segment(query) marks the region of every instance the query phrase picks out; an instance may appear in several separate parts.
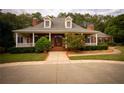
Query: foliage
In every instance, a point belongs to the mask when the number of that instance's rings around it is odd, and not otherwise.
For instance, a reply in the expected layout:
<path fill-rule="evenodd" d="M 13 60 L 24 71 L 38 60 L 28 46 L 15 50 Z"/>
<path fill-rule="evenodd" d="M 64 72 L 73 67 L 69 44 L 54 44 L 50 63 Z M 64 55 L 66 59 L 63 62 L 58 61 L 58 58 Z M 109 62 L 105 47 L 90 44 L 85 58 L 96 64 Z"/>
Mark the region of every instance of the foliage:
<path fill-rule="evenodd" d="M 79 49 L 81 50 L 107 50 L 108 48 L 108 46 L 106 45 L 100 45 L 96 46 L 84 46 Z"/>
<path fill-rule="evenodd" d="M 0 47 L 0 53 L 4 53 L 5 52 L 5 48 L 4 47 Z"/>
<path fill-rule="evenodd" d="M 105 29 L 105 32 L 108 34 L 112 35 L 115 42 L 118 43 L 124 43 L 124 14 L 117 16 L 113 18 L 111 19 L 113 20 L 109 20 L 106 25 L 107 25 Z"/>
<path fill-rule="evenodd" d="M 64 40 L 65 44 L 67 44 L 67 48 L 70 50 L 76 50 L 80 48 L 84 45 L 85 41 L 84 43 L 84 36 L 82 34 L 68 33 L 67 33 Z"/>
<path fill-rule="evenodd" d="M 42 16 L 40 12 L 35 12 L 37 13 L 32 13 L 32 17 L 37 18 L 40 22 L 42 20 Z"/>
<path fill-rule="evenodd" d="M 13 47 L 14 45 L 14 41 L 13 34 L 11 30 L 12 30 L 12 26 L 8 23 L 4 21 L 1 20 L 0 23 L 0 46 L 5 48 L 6 49 L 10 47 Z"/>
<path fill-rule="evenodd" d="M 13 53 L 31 53 L 35 52 L 35 51 L 34 47 L 25 47 L 21 48 L 17 47 L 19 48 L 13 47 L 11 48 L 10 49 L 9 47 L 8 52 Z"/>
<path fill-rule="evenodd" d="M 38 39 L 35 45 L 35 52 L 41 52 L 48 51 L 50 49 L 51 43 L 46 37 L 40 37 L 42 38 Z"/>
<path fill-rule="evenodd" d="M 7 49 L 8 48 L 13 47 L 15 45 L 14 41 L 15 43 L 13 36 L 12 30 L 17 29 L 19 29 L 27 27 L 31 25 L 32 17 L 30 14 L 25 14 L 17 15 L 10 13 L 0 13 L 0 46 L 5 48 L 6 51 Z"/>

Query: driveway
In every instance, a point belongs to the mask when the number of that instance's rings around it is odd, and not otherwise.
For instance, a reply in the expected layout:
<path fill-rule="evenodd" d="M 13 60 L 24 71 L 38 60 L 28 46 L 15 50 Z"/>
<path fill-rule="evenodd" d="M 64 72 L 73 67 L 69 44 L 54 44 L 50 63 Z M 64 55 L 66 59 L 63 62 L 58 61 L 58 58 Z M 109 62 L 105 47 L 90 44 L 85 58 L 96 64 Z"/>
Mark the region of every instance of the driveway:
<path fill-rule="evenodd" d="M 60 64 L 46 64 L 24 65 L 20 65 L 4 67 L 0 67 L 0 83 L 40 83 L 44 84 L 49 83 L 60 83 L 58 84 L 65 83 L 63 84 L 70 83 L 124 83 L 124 64 L 105 63 L 94 63 L 90 62 L 92 63 L 78 63 Z"/>
<path fill-rule="evenodd" d="M 1 64 L 0 67 L 0 83 L 25 83 L 23 84 L 28 83 L 34 84 L 32 83 L 49 84 L 56 84 L 54 83 L 61 84 L 79 83 L 88 84 L 86 83 L 94 84 L 105 83 L 109 84 L 116 83 L 123 83 L 124 85 L 124 62 L 115 61 L 99 60 L 69 60 L 65 54 L 65 52 L 50 52 L 48 57 L 46 61 L 32 62 L 23 62 L 7 64 Z"/>

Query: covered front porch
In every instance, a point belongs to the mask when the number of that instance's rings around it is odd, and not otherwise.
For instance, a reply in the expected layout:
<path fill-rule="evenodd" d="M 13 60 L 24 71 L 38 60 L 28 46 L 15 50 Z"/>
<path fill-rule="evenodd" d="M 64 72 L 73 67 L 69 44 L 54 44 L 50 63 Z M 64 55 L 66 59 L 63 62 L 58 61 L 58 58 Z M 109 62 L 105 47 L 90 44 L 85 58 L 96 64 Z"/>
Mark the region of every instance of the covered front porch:
<path fill-rule="evenodd" d="M 51 44 L 52 48 L 57 47 L 61 47 L 66 48 L 68 47 L 64 44 L 63 39 L 65 37 L 65 33 L 25 33 L 17 32 L 19 33 L 15 33 L 15 37 L 16 47 L 34 47 L 35 45 L 35 43 L 40 37 L 45 36 L 49 39 L 50 42 L 51 40 Z M 92 46 L 94 45 L 98 45 L 98 38 L 97 33 L 92 33 L 94 34 L 89 33 L 91 34 L 87 33 L 88 34 L 84 33 L 80 33 L 85 35 L 85 45 Z"/>

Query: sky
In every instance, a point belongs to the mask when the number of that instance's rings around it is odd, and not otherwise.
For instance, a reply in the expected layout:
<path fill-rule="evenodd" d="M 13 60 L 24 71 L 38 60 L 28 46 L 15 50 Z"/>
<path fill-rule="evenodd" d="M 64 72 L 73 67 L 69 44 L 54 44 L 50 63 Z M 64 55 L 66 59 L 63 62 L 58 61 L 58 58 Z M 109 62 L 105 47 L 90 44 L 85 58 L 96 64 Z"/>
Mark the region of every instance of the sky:
<path fill-rule="evenodd" d="M 2 12 L 9 12 L 17 14 L 17 15 L 23 13 L 31 13 L 40 12 L 42 15 L 43 16 L 51 15 L 56 16 L 61 12 L 64 12 L 69 13 L 67 12 L 75 13 L 79 13 L 84 14 L 88 13 L 92 15 L 96 14 L 96 15 L 100 14 L 101 15 L 111 15 L 115 16 L 120 14 L 124 14 L 124 9 L 2 9 Z"/>

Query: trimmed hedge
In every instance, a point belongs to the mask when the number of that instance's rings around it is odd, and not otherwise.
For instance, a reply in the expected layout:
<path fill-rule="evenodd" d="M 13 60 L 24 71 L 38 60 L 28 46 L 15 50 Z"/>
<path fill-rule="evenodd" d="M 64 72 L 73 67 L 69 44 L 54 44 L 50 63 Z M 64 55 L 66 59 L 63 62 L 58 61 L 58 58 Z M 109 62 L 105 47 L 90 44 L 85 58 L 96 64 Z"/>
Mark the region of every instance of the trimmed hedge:
<path fill-rule="evenodd" d="M 107 50 L 108 48 L 108 46 L 106 45 L 99 45 L 97 46 L 84 46 L 81 48 L 79 49 L 82 50 Z"/>
<path fill-rule="evenodd" d="M 13 47 L 11 48 L 10 49 L 9 47 L 8 52 L 13 53 L 31 53 L 35 52 L 35 48 L 33 47 L 25 47 L 21 48 L 17 47 L 19 48 Z"/>

